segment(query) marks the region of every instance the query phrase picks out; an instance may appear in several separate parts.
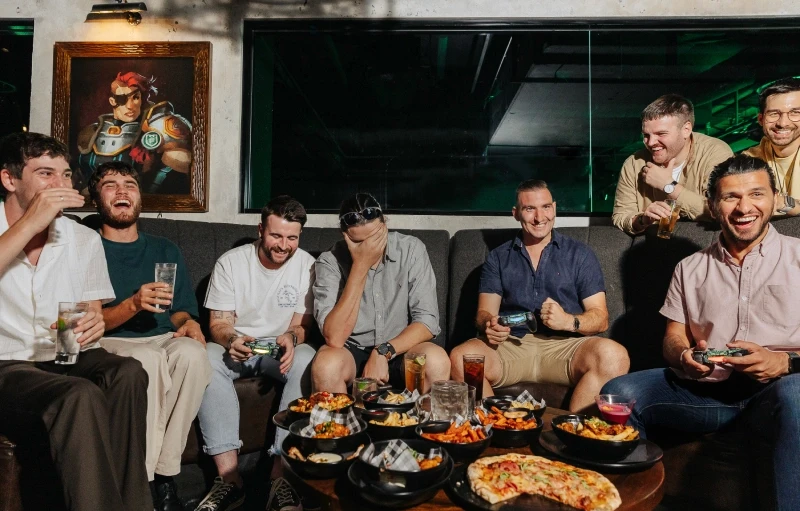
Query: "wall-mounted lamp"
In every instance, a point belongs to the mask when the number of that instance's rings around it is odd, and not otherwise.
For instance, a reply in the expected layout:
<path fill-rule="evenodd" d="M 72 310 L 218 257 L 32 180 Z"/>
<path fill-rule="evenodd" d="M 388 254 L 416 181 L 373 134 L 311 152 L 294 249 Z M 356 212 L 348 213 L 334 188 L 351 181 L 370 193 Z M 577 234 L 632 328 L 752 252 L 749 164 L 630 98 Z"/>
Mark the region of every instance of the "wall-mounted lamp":
<path fill-rule="evenodd" d="M 127 3 L 127 0 L 116 0 L 116 3 L 98 4 L 93 5 L 91 11 L 87 16 L 85 22 L 92 22 L 116 20 L 123 20 L 134 26 L 140 24 L 142 17 L 140 13 L 147 10 L 146 4 L 143 2 Z"/>

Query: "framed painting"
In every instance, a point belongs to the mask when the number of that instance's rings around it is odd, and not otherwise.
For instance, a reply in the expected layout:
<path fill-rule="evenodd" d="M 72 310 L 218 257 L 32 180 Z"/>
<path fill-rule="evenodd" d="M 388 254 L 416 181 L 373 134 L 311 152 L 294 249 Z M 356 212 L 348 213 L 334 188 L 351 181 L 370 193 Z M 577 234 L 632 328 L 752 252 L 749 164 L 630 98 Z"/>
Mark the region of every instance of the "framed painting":
<path fill-rule="evenodd" d="M 142 195 L 142 210 L 150 212 L 206 212 L 208 208 L 208 174 L 210 51 L 210 42 L 136 42 L 132 43 L 56 42 L 54 49 L 52 136 L 68 144 L 76 177 L 74 186 L 88 196 L 88 183 L 97 167 L 107 161 L 127 161 L 139 172 Z"/>

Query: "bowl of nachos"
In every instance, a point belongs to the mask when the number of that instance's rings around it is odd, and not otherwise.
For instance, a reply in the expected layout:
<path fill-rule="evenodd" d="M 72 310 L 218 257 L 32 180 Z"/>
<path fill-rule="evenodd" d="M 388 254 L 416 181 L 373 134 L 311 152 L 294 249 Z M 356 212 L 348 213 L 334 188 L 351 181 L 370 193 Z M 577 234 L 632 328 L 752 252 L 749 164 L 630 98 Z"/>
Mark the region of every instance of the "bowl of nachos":
<path fill-rule="evenodd" d="M 640 438 L 637 430 L 631 426 L 609 423 L 599 418 L 580 414 L 556 416 L 551 422 L 553 431 L 566 448 L 575 453 L 598 459 L 612 460 L 625 458 L 638 446 Z"/>

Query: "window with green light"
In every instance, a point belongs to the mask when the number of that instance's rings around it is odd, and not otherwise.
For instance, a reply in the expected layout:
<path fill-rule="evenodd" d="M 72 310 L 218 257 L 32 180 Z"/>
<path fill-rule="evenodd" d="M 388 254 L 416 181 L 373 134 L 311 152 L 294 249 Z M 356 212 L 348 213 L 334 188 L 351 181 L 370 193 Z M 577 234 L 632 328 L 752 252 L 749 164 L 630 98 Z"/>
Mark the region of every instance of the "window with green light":
<path fill-rule="evenodd" d="M 657 96 L 675 92 L 693 100 L 696 112 L 696 131 L 725 140 L 736 153 L 758 142 L 762 133 L 757 121 L 759 88 L 775 79 L 800 74 L 800 43 L 794 43 L 795 20 L 785 19 L 754 28 L 752 21 L 679 20 L 644 26 L 637 22 L 551 24 L 493 21 L 414 22 L 332 21 L 246 21 L 242 210 L 257 211 L 274 195 L 285 193 L 295 196 L 312 212 L 335 212 L 343 199 L 357 191 L 371 191 L 388 211 L 426 214 L 508 214 L 517 184 L 526 178 L 545 179 L 553 192 L 561 214 L 606 215 L 611 211 L 620 167 L 627 156 L 642 147 L 639 114 Z"/>

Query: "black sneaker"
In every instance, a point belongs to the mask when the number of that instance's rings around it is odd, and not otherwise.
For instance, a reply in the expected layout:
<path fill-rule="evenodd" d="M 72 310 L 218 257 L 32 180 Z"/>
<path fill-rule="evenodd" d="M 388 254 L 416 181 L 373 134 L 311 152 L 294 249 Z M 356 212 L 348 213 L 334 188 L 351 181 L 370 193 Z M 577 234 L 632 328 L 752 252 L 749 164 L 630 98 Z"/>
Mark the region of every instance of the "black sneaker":
<path fill-rule="evenodd" d="M 245 502 L 245 493 L 243 488 L 239 488 L 234 484 L 225 483 L 221 477 L 216 477 L 211 489 L 202 501 L 198 505 L 195 511 L 230 511 L 239 508 Z"/>
<path fill-rule="evenodd" d="M 177 494 L 177 486 L 172 477 L 157 476 L 157 482 L 151 482 L 151 488 L 154 506 L 155 511 L 183 511 L 183 507 Z"/>
<path fill-rule="evenodd" d="M 281 477 L 274 480 L 272 484 L 266 508 L 267 511 L 302 511 L 303 507 L 298 494 L 286 479 Z"/>

